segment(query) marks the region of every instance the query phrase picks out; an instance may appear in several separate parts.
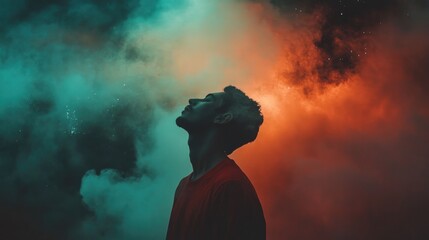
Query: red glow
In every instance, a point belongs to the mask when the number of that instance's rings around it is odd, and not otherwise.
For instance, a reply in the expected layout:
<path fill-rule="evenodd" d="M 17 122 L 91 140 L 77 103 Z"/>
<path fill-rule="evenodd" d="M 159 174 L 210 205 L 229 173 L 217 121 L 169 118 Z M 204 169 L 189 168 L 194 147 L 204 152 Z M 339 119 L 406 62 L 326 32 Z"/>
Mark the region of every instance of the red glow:
<path fill-rule="evenodd" d="M 268 239 L 378 239 L 395 237 L 394 229 L 401 225 L 400 237 L 411 231 L 417 232 L 423 228 L 422 222 L 410 207 L 428 197 L 425 188 L 425 157 L 429 154 L 425 143 L 429 142 L 427 98 L 424 91 L 418 87 L 423 81 L 415 70 L 429 48 L 428 41 L 423 41 L 426 37 L 417 31 L 403 33 L 393 28 L 384 27 L 371 37 L 364 40 L 369 44 L 367 55 L 363 53 L 355 72 L 347 73 L 341 76 L 333 74 L 332 78 L 346 77 L 341 84 L 323 84 L 315 70 L 321 61 L 328 61 L 312 43 L 319 35 L 318 25 L 320 14 L 304 17 L 301 23 L 305 26 L 296 27 L 281 19 L 269 18 L 266 23 L 273 34 L 277 52 L 271 62 L 257 61 L 259 50 L 247 52 L 243 61 L 256 73 L 250 81 L 246 80 L 245 90 L 261 103 L 265 119 L 257 141 L 237 151 L 233 156 L 248 173 L 259 193 L 267 217 Z M 249 10 L 259 18 L 268 16 L 259 5 L 252 5 Z M 343 39 L 337 44 L 349 44 L 359 49 L 356 39 Z M 259 42 L 246 42 L 245 45 L 252 45 L 258 50 Z M 414 225 L 407 222 L 412 217 L 416 218 Z"/>

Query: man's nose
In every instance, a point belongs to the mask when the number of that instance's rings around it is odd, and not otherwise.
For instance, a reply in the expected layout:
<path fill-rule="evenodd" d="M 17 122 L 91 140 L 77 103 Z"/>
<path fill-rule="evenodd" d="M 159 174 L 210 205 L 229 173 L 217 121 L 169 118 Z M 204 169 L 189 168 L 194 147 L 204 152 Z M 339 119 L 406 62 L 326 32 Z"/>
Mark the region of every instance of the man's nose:
<path fill-rule="evenodd" d="M 197 101 L 197 99 L 191 98 L 193 99 L 189 99 L 188 101 L 190 105 L 195 105 Z"/>

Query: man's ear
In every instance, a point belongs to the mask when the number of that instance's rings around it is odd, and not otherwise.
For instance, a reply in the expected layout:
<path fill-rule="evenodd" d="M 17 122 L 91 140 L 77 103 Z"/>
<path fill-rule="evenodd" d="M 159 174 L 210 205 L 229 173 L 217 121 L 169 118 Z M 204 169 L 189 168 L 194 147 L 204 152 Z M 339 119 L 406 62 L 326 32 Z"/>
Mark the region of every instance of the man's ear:
<path fill-rule="evenodd" d="M 229 122 L 233 119 L 233 114 L 230 112 L 225 112 L 227 113 L 220 114 L 216 116 L 213 122 L 217 124 L 225 124 Z"/>

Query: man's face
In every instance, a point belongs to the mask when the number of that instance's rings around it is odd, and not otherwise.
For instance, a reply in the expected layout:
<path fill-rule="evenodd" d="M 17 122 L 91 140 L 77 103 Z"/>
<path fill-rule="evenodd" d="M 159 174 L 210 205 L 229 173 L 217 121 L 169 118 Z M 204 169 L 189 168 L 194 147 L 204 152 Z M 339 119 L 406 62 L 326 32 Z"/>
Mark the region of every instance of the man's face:
<path fill-rule="evenodd" d="M 184 129 L 190 133 L 193 132 L 197 132 L 214 126 L 214 120 L 218 113 L 219 115 L 219 109 L 222 105 L 223 99 L 223 95 L 226 93 L 221 92 L 217 93 L 212 93 L 208 94 L 205 98 L 199 99 L 197 98 L 193 99 L 189 99 L 189 103 L 182 112 L 180 116 L 176 120 L 176 124 Z"/>

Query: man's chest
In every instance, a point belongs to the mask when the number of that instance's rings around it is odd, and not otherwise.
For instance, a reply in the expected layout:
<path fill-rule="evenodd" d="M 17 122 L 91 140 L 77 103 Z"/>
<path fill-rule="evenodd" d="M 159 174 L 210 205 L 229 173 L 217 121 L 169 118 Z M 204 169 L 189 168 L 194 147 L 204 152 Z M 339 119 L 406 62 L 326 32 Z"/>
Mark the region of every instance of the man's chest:
<path fill-rule="evenodd" d="M 215 187 L 209 186 L 204 186 L 200 188 L 184 188 L 177 196 L 173 209 L 174 215 L 181 221 L 185 222 L 190 225 L 194 225 L 207 224 L 211 219 L 213 215 L 215 210 L 216 202 Z"/>

